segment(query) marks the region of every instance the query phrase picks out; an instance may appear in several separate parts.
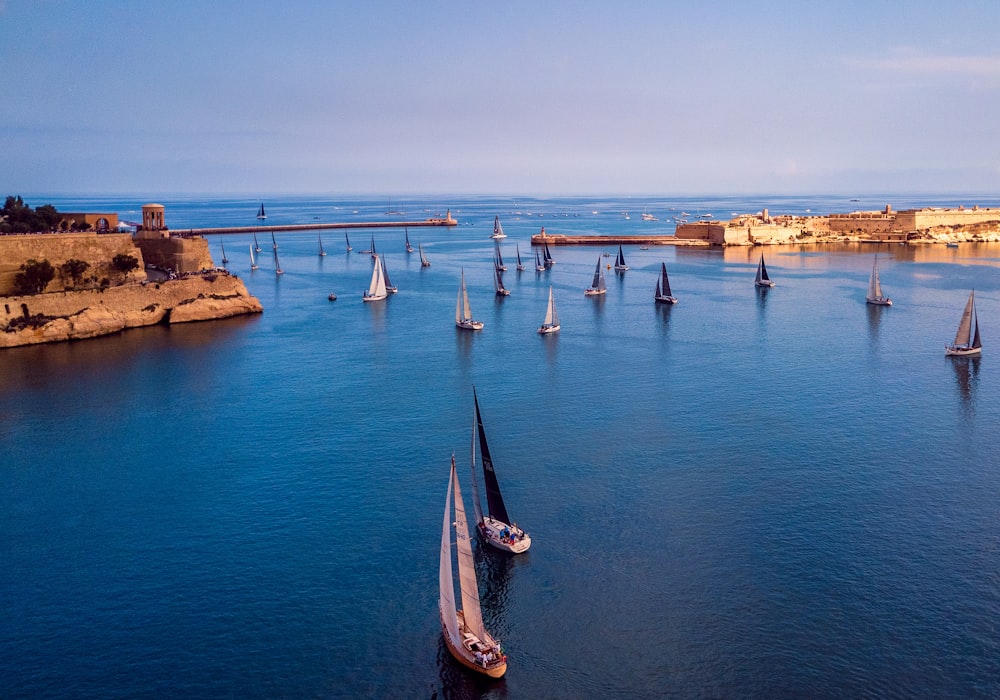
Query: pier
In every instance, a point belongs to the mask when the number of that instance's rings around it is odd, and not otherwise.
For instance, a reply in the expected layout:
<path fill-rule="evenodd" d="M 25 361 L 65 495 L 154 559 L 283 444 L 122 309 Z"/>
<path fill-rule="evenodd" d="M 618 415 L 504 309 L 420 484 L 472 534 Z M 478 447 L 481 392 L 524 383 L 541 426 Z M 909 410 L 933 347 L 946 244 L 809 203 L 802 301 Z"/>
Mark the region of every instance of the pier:
<path fill-rule="evenodd" d="M 687 239 L 680 239 L 673 235 L 568 235 L 540 233 L 531 236 L 531 245 L 542 245 L 547 244 L 555 246 L 582 245 L 598 245 L 602 246 L 615 245 L 657 245 L 702 246 L 707 245 L 707 241 Z"/>
<path fill-rule="evenodd" d="M 301 231 L 325 230 L 332 229 L 357 229 L 425 227 L 451 227 L 456 226 L 458 222 L 449 216 L 445 218 L 433 218 L 420 221 L 332 223 L 322 223 L 271 225 L 253 225 L 233 227 L 200 228 L 194 229 L 177 229 L 170 232 L 175 235 L 207 235 Z"/>

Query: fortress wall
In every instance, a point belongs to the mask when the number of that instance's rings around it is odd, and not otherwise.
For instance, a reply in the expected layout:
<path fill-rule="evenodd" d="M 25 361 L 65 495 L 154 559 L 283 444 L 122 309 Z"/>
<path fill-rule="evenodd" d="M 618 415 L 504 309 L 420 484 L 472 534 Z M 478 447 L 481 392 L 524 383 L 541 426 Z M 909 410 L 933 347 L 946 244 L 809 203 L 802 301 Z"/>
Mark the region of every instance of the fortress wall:
<path fill-rule="evenodd" d="M 679 239 L 703 240 L 715 245 L 721 245 L 725 244 L 726 228 L 724 224 L 715 222 L 696 222 L 692 223 L 681 224 L 676 227 L 675 237 Z"/>
<path fill-rule="evenodd" d="M 795 240 L 798 235 L 802 230 L 797 227 L 765 225 L 757 226 L 744 226 L 737 229 L 744 231 L 747 242 L 754 243 L 772 244 L 787 243 Z"/>
<path fill-rule="evenodd" d="M 0 295 L 12 294 L 14 290 L 14 277 L 20 270 L 20 266 L 30 259 L 47 260 L 56 268 L 56 274 L 46 291 L 60 290 L 72 284 L 72 280 L 63 278 L 58 268 L 69 259 L 78 259 L 89 263 L 90 267 L 84 274 L 84 278 L 96 285 L 105 277 L 115 283 L 122 275 L 111 268 L 111 260 L 117 255 L 122 253 L 134 256 L 139 260 L 139 268 L 128 275 L 130 280 L 146 280 L 142 253 L 134 245 L 130 234 L 98 234 L 91 232 L 77 233 L 10 235 L 0 236 Z"/>
<path fill-rule="evenodd" d="M 987 208 L 981 209 L 977 207 L 970 209 L 932 209 L 906 210 L 898 212 L 896 216 L 899 230 L 908 231 L 913 231 L 929 229 L 938 226 L 954 226 L 969 225 L 986 222 L 1000 221 L 1000 209 L 994 208 Z"/>
<path fill-rule="evenodd" d="M 173 270 L 180 273 L 194 272 L 215 267 L 209 250 L 207 238 L 195 237 L 184 238 L 172 236 L 171 237 L 137 238 L 134 243 L 141 250 L 146 263 Z"/>
<path fill-rule="evenodd" d="M 861 232 L 865 234 L 886 233 L 897 229 L 897 220 L 898 214 L 888 216 L 879 212 L 866 215 L 861 214 L 843 215 L 831 215 L 828 219 L 829 230 L 834 233 L 848 234 Z"/>

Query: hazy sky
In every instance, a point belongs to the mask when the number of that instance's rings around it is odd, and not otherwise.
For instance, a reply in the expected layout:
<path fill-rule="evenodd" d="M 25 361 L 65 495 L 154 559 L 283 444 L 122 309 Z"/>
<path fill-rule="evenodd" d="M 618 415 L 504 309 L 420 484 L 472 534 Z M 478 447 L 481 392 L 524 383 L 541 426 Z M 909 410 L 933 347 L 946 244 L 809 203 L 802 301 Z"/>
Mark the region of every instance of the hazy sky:
<path fill-rule="evenodd" d="M 312 1 L 0 0 L 0 193 L 368 193 L 392 196 L 421 193 L 525 194 L 988 193 L 1000 191 L 1000 1 L 920 0 L 627 2 L 316 0 Z"/>

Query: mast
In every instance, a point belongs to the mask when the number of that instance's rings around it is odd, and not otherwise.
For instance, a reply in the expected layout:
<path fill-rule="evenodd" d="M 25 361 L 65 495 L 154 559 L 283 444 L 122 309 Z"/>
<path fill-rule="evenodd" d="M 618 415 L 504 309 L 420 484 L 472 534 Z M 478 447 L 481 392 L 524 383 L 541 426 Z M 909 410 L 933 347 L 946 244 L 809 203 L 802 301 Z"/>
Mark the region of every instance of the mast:
<path fill-rule="evenodd" d="M 487 504 L 490 517 L 510 525 L 510 518 L 507 512 L 499 487 L 487 441 L 476 394 L 474 389 L 475 416 L 479 441 L 481 458 L 487 495 Z"/>
<path fill-rule="evenodd" d="M 324 251 L 321 236 L 322 235 L 318 234 L 319 252 L 319 256 L 326 256 L 326 252 Z"/>
<path fill-rule="evenodd" d="M 978 319 L 976 311 L 973 305 L 973 312 L 974 336 L 972 346 L 974 348 L 982 348 L 981 342 L 978 323 Z"/>
<path fill-rule="evenodd" d="M 476 472 L 476 453 L 477 421 L 478 413 L 474 410 L 470 443 L 471 461 L 472 487 L 474 507 L 474 511 L 477 525 L 483 522 L 480 497 L 478 486 L 478 480 Z M 473 387 L 474 391 L 474 401 L 475 399 L 475 387 Z"/>
<path fill-rule="evenodd" d="M 552 287 L 550 286 L 549 306 L 549 310 L 551 317 L 550 323 L 555 326 L 559 326 L 560 324 L 552 291 Z"/>
<path fill-rule="evenodd" d="M 457 557 L 459 580 L 465 624 L 471 632 L 484 641 L 488 639 L 483 623 L 474 563 L 468 531 L 467 520 L 459 483 L 453 461 L 452 466 L 452 478 L 454 490 L 455 530 L 457 545 Z"/>
<path fill-rule="evenodd" d="M 439 610 L 446 634 L 457 649 L 460 645 L 454 590 L 454 581 L 452 569 L 451 538 L 451 532 L 452 522 L 451 518 L 453 485 L 457 479 L 453 456 L 444 511 L 440 550 L 439 573 Z"/>

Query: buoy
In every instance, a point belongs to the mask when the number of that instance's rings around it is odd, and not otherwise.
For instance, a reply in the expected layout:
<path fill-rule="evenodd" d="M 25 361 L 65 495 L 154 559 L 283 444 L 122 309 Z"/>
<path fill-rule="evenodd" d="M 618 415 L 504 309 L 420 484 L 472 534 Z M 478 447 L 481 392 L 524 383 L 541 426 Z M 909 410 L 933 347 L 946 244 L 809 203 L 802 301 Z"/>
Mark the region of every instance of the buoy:
<path fill-rule="evenodd" d="M 328 299 L 331 301 L 335 301 L 337 298 L 336 294 L 331 293 L 331 294 L 328 295 Z"/>

